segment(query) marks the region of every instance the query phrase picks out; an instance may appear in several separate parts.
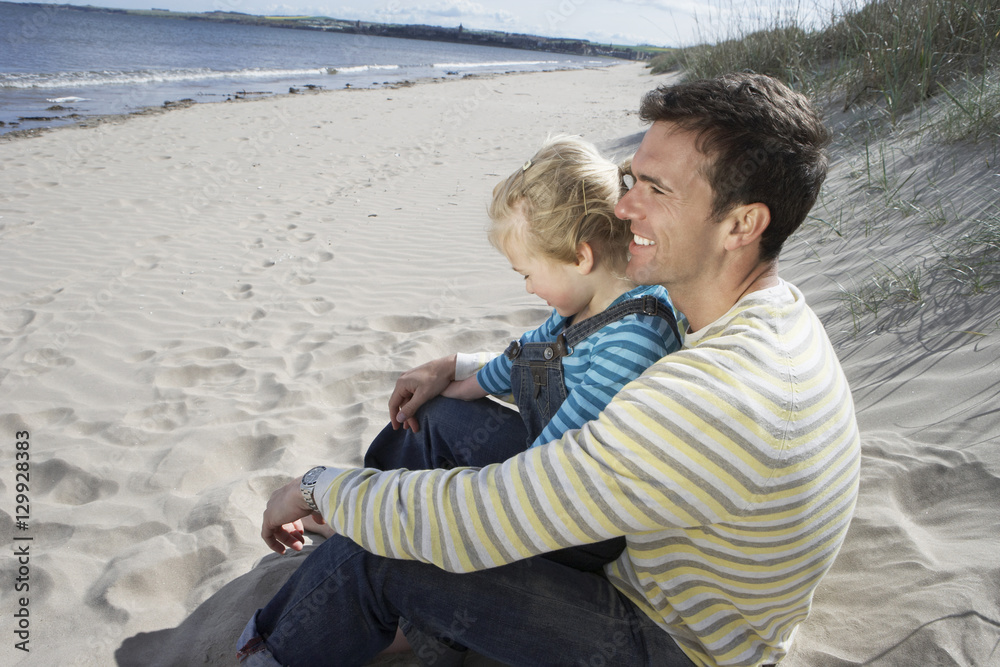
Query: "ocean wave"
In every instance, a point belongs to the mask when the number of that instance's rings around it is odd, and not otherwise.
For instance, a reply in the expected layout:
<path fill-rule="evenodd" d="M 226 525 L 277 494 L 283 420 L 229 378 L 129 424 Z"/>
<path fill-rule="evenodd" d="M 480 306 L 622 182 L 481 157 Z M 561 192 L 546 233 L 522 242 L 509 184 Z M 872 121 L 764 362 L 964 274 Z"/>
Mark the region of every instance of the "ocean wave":
<path fill-rule="evenodd" d="M 354 73 L 377 70 L 393 70 L 400 69 L 401 65 L 361 65 L 357 66 L 353 66 L 330 68 L 336 70 L 337 73 Z"/>
<path fill-rule="evenodd" d="M 16 89 L 148 84 L 208 80 L 286 78 L 290 77 L 324 75 L 335 72 L 337 68 L 327 68 L 290 69 L 261 69 L 255 68 L 227 71 L 213 70 L 205 68 L 164 70 L 84 71 L 45 73 L 0 73 L 0 88 Z"/>
<path fill-rule="evenodd" d="M 434 63 L 431 67 L 438 68 L 461 69 L 483 67 L 498 67 L 521 66 L 531 66 L 551 64 L 557 64 L 562 61 L 554 60 L 539 60 L 535 61 L 507 61 L 485 62 L 442 63 Z"/>
<path fill-rule="evenodd" d="M 437 63 L 426 65 L 377 65 L 373 64 L 308 68 L 248 68 L 236 70 L 218 70 L 206 68 L 68 71 L 49 73 L 0 73 L 0 89 L 32 89 L 65 88 L 173 83 L 233 79 L 285 79 L 303 76 L 321 76 L 335 74 L 356 74 L 373 71 L 397 70 L 426 67 L 437 69 L 461 70 L 520 66 L 531 67 L 558 64 L 560 60 L 520 60 L 515 61 L 465 62 Z"/>
<path fill-rule="evenodd" d="M 72 96 L 67 97 L 47 98 L 46 101 L 50 103 L 58 104 L 75 103 L 85 101 L 89 101 L 89 99 L 87 98 Z"/>

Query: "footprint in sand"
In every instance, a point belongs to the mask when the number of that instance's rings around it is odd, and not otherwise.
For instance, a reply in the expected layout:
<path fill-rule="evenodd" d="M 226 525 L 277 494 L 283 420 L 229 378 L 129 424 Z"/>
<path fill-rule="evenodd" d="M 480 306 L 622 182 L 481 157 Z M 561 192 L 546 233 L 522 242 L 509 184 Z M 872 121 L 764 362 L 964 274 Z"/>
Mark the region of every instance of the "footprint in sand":
<path fill-rule="evenodd" d="M 0 307 L 3 311 L 10 312 L 18 306 L 23 305 L 45 305 L 55 300 L 56 295 L 60 294 L 65 289 L 62 287 L 45 287 L 9 296 L 0 295 Z M 1 320 L 4 315 L 0 315 Z"/>
<path fill-rule="evenodd" d="M 15 335 L 19 334 L 35 319 L 36 313 L 29 309 L 15 309 L 11 310 L 0 311 L 0 334 L 11 335 Z"/>
<path fill-rule="evenodd" d="M 243 300 L 251 298 L 255 295 L 252 290 L 252 285 L 245 283 L 239 284 L 225 292 L 227 297 L 232 300 Z"/>
<path fill-rule="evenodd" d="M 302 272 L 300 269 L 293 269 L 283 276 L 280 282 L 285 285 L 300 286 L 310 285 L 316 282 L 315 278 Z"/>
<path fill-rule="evenodd" d="M 7 241 L 30 233 L 34 231 L 33 226 L 35 221 L 29 221 L 19 224 L 8 223 L 0 224 L 0 237 Z"/>
<path fill-rule="evenodd" d="M 371 329 L 384 332 L 403 333 L 412 333 L 425 330 L 437 325 L 439 321 L 420 316 L 383 316 L 372 318 L 368 323 Z"/>
<path fill-rule="evenodd" d="M 135 245 L 137 247 L 144 247 L 152 245 L 156 245 L 164 243 L 170 241 L 173 237 L 166 235 L 159 235 L 154 237 L 136 242 Z"/>
<path fill-rule="evenodd" d="M 186 424 L 189 420 L 187 405 L 183 402 L 173 402 L 169 403 L 163 402 L 141 410 L 133 411 L 125 414 L 122 420 L 126 426 L 135 426 L 147 432 L 168 432 Z"/>
<path fill-rule="evenodd" d="M 48 372 L 55 369 L 71 366 L 75 364 L 75 360 L 62 355 L 58 350 L 51 348 L 42 348 L 27 351 L 22 359 L 24 366 L 24 371 L 29 375 L 36 375 Z"/>
<path fill-rule="evenodd" d="M 211 346 L 182 352 L 177 354 L 177 359 L 185 361 L 190 360 L 215 360 L 227 357 L 232 353 L 228 348 L 221 346 Z"/>
<path fill-rule="evenodd" d="M 315 298 L 304 301 L 302 305 L 309 313 L 315 316 L 320 316 L 325 315 L 335 308 L 334 304 L 321 297 L 315 297 Z"/>
<path fill-rule="evenodd" d="M 292 377 L 297 377 L 309 369 L 314 361 L 314 357 L 310 352 L 297 355 L 288 365 L 288 369 Z"/>
<path fill-rule="evenodd" d="M 247 372 L 246 368 L 236 363 L 230 362 L 211 366 L 196 364 L 190 364 L 175 368 L 162 368 L 157 371 L 155 378 L 155 383 L 157 387 L 178 388 L 188 388 L 208 384 L 223 384 L 230 383 L 241 377 Z"/>
<path fill-rule="evenodd" d="M 307 260 L 316 263 L 322 263 L 330 261 L 334 259 L 334 254 L 329 252 L 321 251 L 308 256 Z"/>
<path fill-rule="evenodd" d="M 59 504 L 79 506 L 116 494 L 119 487 L 117 483 L 91 474 L 82 469 L 59 458 L 51 459 L 35 463 L 32 468 L 33 488 L 37 488 L 37 496 Z"/>
<path fill-rule="evenodd" d="M 142 271 L 147 271 L 155 268 L 159 265 L 160 257 L 153 255 L 148 255 L 134 258 L 130 264 L 121 270 L 122 277 L 128 277 Z"/>
<path fill-rule="evenodd" d="M 309 335 L 301 335 L 297 337 L 294 343 L 294 349 L 300 353 L 312 352 L 324 346 L 335 338 L 334 334 L 329 332 L 313 332 Z M 308 332 L 308 329 L 303 330 Z"/>
<path fill-rule="evenodd" d="M 392 386 L 398 377 L 398 373 L 386 370 L 366 370 L 322 387 L 322 397 L 331 405 L 361 405 L 370 397 L 383 395 L 388 396 Z"/>
<path fill-rule="evenodd" d="M 46 427 L 62 426 L 71 424 L 77 421 L 77 417 L 75 411 L 71 408 L 62 407 L 60 408 L 54 408 L 24 415 L 25 422 Z"/>
<path fill-rule="evenodd" d="M 138 601 L 173 598 L 177 590 L 193 590 L 202 574 L 226 561 L 226 553 L 216 545 L 226 542 L 222 526 L 213 526 L 194 535 L 185 533 L 171 533 L 140 542 L 111 560 L 98 580 L 86 593 L 87 604 L 102 611 L 115 621 L 123 624 L 135 613 L 145 611 Z"/>
<path fill-rule="evenodd" d="M 220 447 L 215 450 L 214 454 L 226 459 L 218 463 L 231 469 L 248 470 L 266 469 L 276 464 L 286 450 L 294 446 L 295 438 L 290 435 L 278 435 L 266 433 L 255 435 L 240 436 L 220 443 Z"/>
<path fill-rule="evenodd" d="M 337 364 L 355 360 L 361 358 L 372 353 L 366 346 L 359 344 L 355 344 L 332 352 L 329 357 L 332 362 Z"/>
<path fill-rule="evenodd" d="M 992 507 L 1000 495 L 1000 478 L 984 465 L 961 452 L 900 442 L 894 437 L 884 445 L 873 440 L 866 452 L 857 520 L 857 530 L 870 530 L 885 544 L 891 543 L 895 558 L 907 567 L 924 568 L 947 562 L 964 562 L 967 569 L 996 561 L 996 553 L 1000 545 L 1000 517 L 992 517 L 984 523 L 984 514 L 966 508 Z M 890 497 L 895 511 L 886 511 L 885 497 Z M 879 498 L 867 504 L 865 498 L 869 493 Z M 882 508 L 874 513 L 866 508 Z"/>

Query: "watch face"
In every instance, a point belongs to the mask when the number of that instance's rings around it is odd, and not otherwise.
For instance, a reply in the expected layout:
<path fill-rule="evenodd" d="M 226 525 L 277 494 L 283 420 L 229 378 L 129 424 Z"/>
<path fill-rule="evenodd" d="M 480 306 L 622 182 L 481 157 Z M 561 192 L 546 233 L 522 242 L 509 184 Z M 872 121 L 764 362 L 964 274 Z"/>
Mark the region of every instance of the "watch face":
<path fill-rule="evenodd" d="M 303 477 L 302 482 L 303 485 L 311 484 L 315 484 L 318 478 L 326 468 L 322 466 L 318 466 L 308 471 Z"/>

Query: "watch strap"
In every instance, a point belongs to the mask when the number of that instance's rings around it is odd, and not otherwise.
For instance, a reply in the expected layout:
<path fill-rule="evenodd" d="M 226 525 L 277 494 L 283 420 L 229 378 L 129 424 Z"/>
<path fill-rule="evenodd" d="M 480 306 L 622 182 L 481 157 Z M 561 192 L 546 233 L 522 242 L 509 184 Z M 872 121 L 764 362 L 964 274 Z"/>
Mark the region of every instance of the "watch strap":
<path fill-rule="evenodd" d="M 300 491 L 305 502 L 310 509 L 316 512 L 320 511 L 315 501 L 314 494 L 315 487 L 320 475 L 326 470 L 326 466 L 316 466 L 303 475 L 300 485 Z"/>

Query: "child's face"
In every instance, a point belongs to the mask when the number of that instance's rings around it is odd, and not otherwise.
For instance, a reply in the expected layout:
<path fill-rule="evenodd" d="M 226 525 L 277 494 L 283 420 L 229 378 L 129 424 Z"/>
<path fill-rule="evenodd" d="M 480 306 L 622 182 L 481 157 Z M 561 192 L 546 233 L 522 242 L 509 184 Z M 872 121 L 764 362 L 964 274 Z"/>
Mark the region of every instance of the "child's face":
<path fill-rule="evenodd" d="M 563 317 L 571 317 L 585 309 L 593 297 L 592 291 L 580 274 L 576 264 L 562 262 L 534 254 L 530 254 L 516 242 L 506 253 L 513 269 L 524 276 L 526 291 L 542 298 Z"/>

